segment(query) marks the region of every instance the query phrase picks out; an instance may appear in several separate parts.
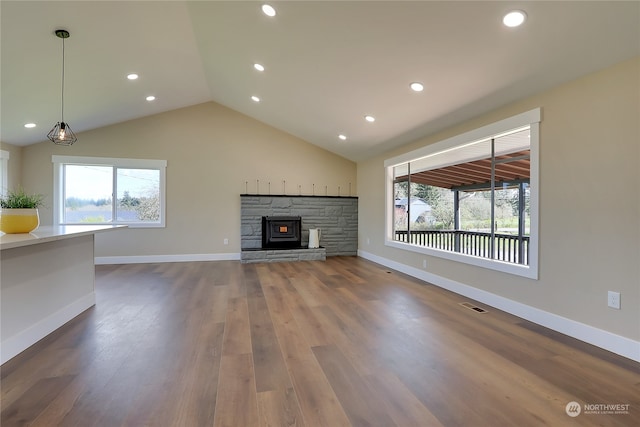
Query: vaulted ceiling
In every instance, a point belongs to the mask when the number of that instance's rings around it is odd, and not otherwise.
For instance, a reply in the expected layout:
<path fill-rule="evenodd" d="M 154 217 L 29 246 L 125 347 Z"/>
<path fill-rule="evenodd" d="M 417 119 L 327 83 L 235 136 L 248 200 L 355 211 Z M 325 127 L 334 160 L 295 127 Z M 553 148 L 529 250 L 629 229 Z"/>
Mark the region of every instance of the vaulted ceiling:
<path fill-rule="evenodd" d="M 271 2 L 278 14 L 271 18 L 260 12 L 261 1 L 5 1 L 0 2 L 1 78 L 0 141 L 23 146 L 43 141 L 50 128 L 60 119 L 61 41 L 53 33 L 56 28 L 68 29 L 72 36 L 65 41 L 65 120 L 78 132 L 212 100 L 345 157 L 357 161 L 440 130 L 506 104 L 640 54 L 640 2 L 406 1 L 299 1 Z M 508 28 L 501 23 L 505 11 L 523 9 L 528 18 L 520 28 Z M 424 83 L 423 92 L 413 92 L 408 85 L 413 82 Z M 139 80 L 126 80 L 127 73 L 139 73 Z M 252 64 L 261 63 L 266 69 L 259 73 Z M 375 123 L 364 121 L 365 114 L 375 116 Z M 25 129 L 27 122 L 37 123 L 35 128 Z M 145 101 L 147 95 L 155 95 L 156 101 Z"/>

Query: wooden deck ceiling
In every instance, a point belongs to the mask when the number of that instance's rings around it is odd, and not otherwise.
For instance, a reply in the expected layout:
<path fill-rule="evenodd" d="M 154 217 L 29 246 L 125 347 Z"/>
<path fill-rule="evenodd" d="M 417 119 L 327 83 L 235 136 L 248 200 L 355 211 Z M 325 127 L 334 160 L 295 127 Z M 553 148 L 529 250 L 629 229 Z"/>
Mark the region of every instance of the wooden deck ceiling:
<path fill-rule="evenodd" d="M 411 182 L 450 189 L 481 186 L 485 184 L 490 188 L 491 176 L 491 158 L 478 160 L 424 171 L 411 174 Z M 518 182 L 530 179 L 530 150 L 525 150 L 504 155 L 496 156 L 495 177 L 495 182 Z"/>

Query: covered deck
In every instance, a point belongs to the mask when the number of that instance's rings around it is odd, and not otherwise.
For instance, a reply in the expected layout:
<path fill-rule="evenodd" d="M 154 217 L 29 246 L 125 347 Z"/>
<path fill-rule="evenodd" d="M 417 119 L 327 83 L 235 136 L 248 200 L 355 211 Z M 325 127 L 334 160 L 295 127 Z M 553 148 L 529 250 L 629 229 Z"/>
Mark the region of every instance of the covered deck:
<path fill-rule="evenodd" d="M 444 166 L 407 174 L 396 178 L 395 182 L 409 182 L 452 190 L 454 215 L 453 229 L 412 229 L 409 225 L 406 230 L 394 229 L 394 240 L 420 246 L 449 251 L 495 260 L 524 265 L 529 265 L 529 237 L 526 231 L 526 192 L 530 178 L 530 151 L 526 149 L 471 161 Z M 494 191 L 492 190 L 517 189 L 518 193 L 517 220 L 517 228 L 508 233 L 496 228 L 493 220 L 489 231 L 479 230 L 462 230 L 460 204 L 464 192 L 475 192 Z M 490 216 L 494 219 L 493 210 L 493 205 Z"/>

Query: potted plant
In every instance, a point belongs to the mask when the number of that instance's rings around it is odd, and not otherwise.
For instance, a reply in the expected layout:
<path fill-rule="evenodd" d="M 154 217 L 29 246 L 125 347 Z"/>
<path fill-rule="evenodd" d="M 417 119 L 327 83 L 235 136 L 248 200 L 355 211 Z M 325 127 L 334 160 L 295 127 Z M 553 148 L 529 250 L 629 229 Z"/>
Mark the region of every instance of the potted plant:
<path fill-rule="evenodd" d="M 28 194 L 21 188 L 15 191 L 9 191 L 6 196 L 0 197 L 0 231 L 10 234 L 23 233 L 28 233 L 36 229 L 39 225 L 39 219 L 38 208 L 43 205 L 44 196 L 40 194 Z"/>

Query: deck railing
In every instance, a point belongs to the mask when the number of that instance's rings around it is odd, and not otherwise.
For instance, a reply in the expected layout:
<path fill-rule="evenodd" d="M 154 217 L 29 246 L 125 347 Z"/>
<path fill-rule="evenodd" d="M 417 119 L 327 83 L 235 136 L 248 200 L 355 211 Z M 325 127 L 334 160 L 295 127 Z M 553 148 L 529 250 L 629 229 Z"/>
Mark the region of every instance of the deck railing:
<path fill-rule="evenodd" d="M 485 258 L 520 264 L 528 265 L 529 236 L 521 236 L 495 233 L 494 253 L 491 257 L 491 233 L 459 230 L 432 230 L 408 231 L 396 230 L 394 240 L 431 248 L 467 254 Z"/>

